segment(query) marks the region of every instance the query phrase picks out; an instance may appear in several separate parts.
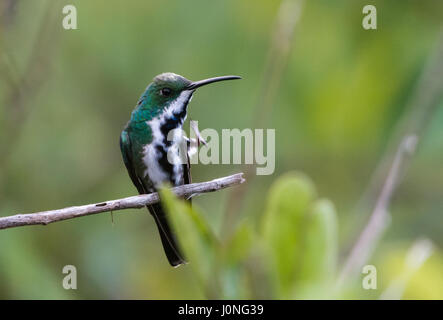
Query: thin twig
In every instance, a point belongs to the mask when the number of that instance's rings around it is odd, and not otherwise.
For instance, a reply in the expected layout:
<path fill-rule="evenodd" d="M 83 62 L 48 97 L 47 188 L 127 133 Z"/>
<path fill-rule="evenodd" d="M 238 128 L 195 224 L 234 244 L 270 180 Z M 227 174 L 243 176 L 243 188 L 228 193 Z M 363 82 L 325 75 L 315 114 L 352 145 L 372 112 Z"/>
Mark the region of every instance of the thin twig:
<path fill-rule="evenodd" d="M 440 104 L 443 94 L 443 27 L 438 37 L 435 47 L 431 53 L 417 82 L 416 87 L 401 117 L 397 122 L 387 143 L 386 150 L 382 156 L 367 187 L 353 212 L 359 217 L 359 213 L 368 211 L 368 207 L 374 202 L 386 175 L 386 173 L 395 156 L 396 149 L 403 137 L 408 133 L 413 133 L 421 137 L 431 122 L 432 118 Z"/>
<path fill-rule="evenodd" d="M 371 254 L 373 249 L 389 223 L 389 215 L 388 210 L 389 204 L 396 187 L 398 184 L 404 163 L 405 158 L 412 155 L 415 151 L 418 140 L 417 135 L 407 135 L 402 141 L 398 149 L 391 167 L 368 223 L 365 227 L 357 241 L 352 249 L 350 254 L 347 259 L 339 279 L 339 285 L 343 284 L 345 279 L 357 271 L 362 266 L 363 266 Z"/>
<path fill-rule="evenodd" d="M 59 32 L 52 32 L 59 21 L 53 7 L 52 3 L 46 1 L 46 8 L 37 32 L 28 58 L 21 72 L 15 57 L 11 52 L 8 44 L 2 36 L 2 28 L 0 28 L 0 46 L 2 49 L 0 56 L 0 80 L 4 79 L 9 88 L 0 99 L 0 104 L 5 107 L 4 118 L 0 125 L 0 144 L 2 148 L 0 155 L 0 168 L 2 168 L 0 175 L 0 203 L 4 194 L 2 187 L 8 183 L 7 168 L 12 155 L 19 139 L 21 135 L 22 129 L 30 113 L 30 109 L 35 105 L 33 98 L 47 81 L 49 76 L 57 44 Z M 16 6 L 16 1 L 12 1 L 11 6 Z"/>
<path fill-rule="evenodd" d="M 426 65 L 404 114 L 392 136 L 385 155 L 376 170 L 369 187 L 360 203 L 358 212 L 364 210 L 365 204 L 372 196 L 378 188 L 388 165 L 392 164 L 377 201 L 368 223 L 359 237 L 346 260 L 338 281 L 340 287 L 347 278 L 357 273 L 359 269 L 367 261 L 386 227 L 388 215 L 386 211 L 398 180 L 401 166 L 405 166 L 405 156 L 415 148 L 419 138 L 423 134 L 443 95 L 443 28 L 440 33 L 435 47 Z M 411 149 L 408 144 L 413 145 Z"/>
<path fill-rule="evenodd" d="M 424 238 L 418 238 L 412 245 L 408 251 L 406 255 L 404 264 L 404 268 L 400 274 L 392 280 L 389 286 L 384 291 L 380 296 L 379 299 L 384 300 L 401 300 L 406 289 L 407 285 L 411 279 L 421 268 L 432 255 L 434 251 L 434 245 L 431 240 Z"/>
<path fill-rule="evenodd" d="M 27 214 L 19 214 L 0 218 L 0 229 L 10 228 L 31 225 L 46 225 L 55 222 L 105 212 L 121 210 L 133 208 L 141 208 L 159 201 L 159 197 L 158 193 L 147 194 L 135 196 L 98 203 L 71 207 L 55 210 L 39 212 Z M 210 181 L 179 186 L 171 189 L 173 193 L 180 197 L 185 197 L 194 194 L 213 192 L 232 186 L 238 185 L 244 182 L 243 173 L 238 173 L 233 175 L 220 178 Z"/>

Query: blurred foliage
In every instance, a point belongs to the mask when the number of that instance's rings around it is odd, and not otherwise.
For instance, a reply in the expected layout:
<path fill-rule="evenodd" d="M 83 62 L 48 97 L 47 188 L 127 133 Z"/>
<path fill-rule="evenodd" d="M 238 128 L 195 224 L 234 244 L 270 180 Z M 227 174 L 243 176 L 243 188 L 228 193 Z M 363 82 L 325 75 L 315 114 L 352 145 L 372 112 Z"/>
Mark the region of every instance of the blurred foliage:
<path fill-rule="evenodd" d="M 440 252 L 432 253 L 430 260 L 424 259 L 424 267 L 419 263 L 420 257 L 412 256 L 413 261 L 405 262 L 405 251 L 397 248 L 389 250 L 389 256 L 378 263 L 378 274 L 382 274 L 382 281 L 376 280 L 380 291 L 362 290 L 361 279 L 352 279 L 343 287 L 337 285 L 338 231 L 337 218 L 333 204 L 327 199 L 318 199 L 312 181 L 303 174 L 294 172 L 285 174 L 274 182 L 270 189 L 265 211 L 261 218 L 261 230 L 254 230 L 247 221 L 242 222 L 228 240 L 223 243 L 217 240 L 199 210 L 174 197 L 168 189 L 163 190 L 162 195 L 176 229 L 180 241 L 190 262 L 193 277 L 199 282 L 206 297 L 216 299 L 294 299 L 383 298 L 380 294 L 404 274 L 411 263 L 418 264 L 411 276 L 403 279 L 398 292 L 399 298 L 414 299 L 438 299 L 442 297 L 443 279 L 442 275 L 443 261 Z M 385 281 L 391 278 L 395 281 Z"/>
<path fill-rule="evenodd" d="M 443 101 L 429 120 L 420 145 L 391 203 L 392 222 L 370 262 L 379 268 L 380 287 L 376 290 L 362 290 L 359 279 L 343 292 L 330 292 L 341 263 L 372 208 L 366 207 L 355 210 L 399 120 L 403 117 L 424 66 L 436 44 L 443 20 L 443 1 L 431 0 L 374 0 L 378 13 L 378 30 L 366 31 L 361 28 L 362 8 L 368 0 L 305 0 L 280 78 L 262 127 L 276 129 L 276 172 L 270 176 L 258 176 L 248 182 L 243 206 L 233 213 L 232 232 L 222 231 L 230 190 L 195 198 L 193 211 L 170 199 L 169 205 L 181 214 L 176 217 L 191 263 L 178 269 L 170 268 L 164 256 L 155 225 L 146 210 L 130 210 L 122 214 L 105 214 L 39 227 L 0 230 L 0 298 L 181 298 L 196 299 L 208 297 L 313 298 L 337 297 L 377 299 L 401 271 L 405 249 L 418 237 L 425 236 L 433 241 L 436 251 L 409 281 L 404 298 L 441 298 L 443 181 Z M 200 128 L 253 128 L 257 104 L 267 83 L 264 77 L 280 1 L 207 1 L 203 0 L 177 1 L 0 0 L 0 216 L 78 205 L 132 195 L 136 192 L 125 170 L 118 147 L 118 137 L 142 91 L 156 74 L 170 70 L 194 80 L 224 74 L 240 74 L 244 80 L 200 89 L 190 105 L 190 118 L 199 121 Z M 195 165 L 192 180 L 203 181 L 244 169 L 236 165 Z M 78 290 L 69 291 L 62 289 L 62 267 L 71 263 L 78 268 Z M 65 31 L 62 27 L 62 7 L 74 3 L 78 12 L 78 30 Z"/>
<path fill-rule="evenodd" d="M 267 249 L 272 257 L 271 261 L 276 270 L 273 274 L 277 277 L 276 284 L 278 295 L 285 298 L 290 298 L 296 289 L 295 283 L 302 282 L 314 283 L 327 277 L 328 272 L 334 273 L 335 265 L 337 240 L 335 226 L 335 213 L 329 202 L 316 200 L 315 190 L 312 183 L 304 177 L 292 176 L 288 175 L 277 181 L 271 188 L 266 211 L 262 223 L 264 241 L 267 245 Z"/>
<path fill-rule="evenodd" d="M 402 298 L 407 299 L 442 299 L 443 295 L 443 275 L 441 271 L 443 266 L 443 257 L 441 251 L 439 251 L 431 256 L 420 269 L 420 270 L 412 275 L 407 281 Z M 404 261 L 406 252 L 404 247 L 397 245 L 397 248 L 393 248 L 383 259 L 382 271 L 385 275 L 387 279 L 393 279 L 406 268 Z"/>

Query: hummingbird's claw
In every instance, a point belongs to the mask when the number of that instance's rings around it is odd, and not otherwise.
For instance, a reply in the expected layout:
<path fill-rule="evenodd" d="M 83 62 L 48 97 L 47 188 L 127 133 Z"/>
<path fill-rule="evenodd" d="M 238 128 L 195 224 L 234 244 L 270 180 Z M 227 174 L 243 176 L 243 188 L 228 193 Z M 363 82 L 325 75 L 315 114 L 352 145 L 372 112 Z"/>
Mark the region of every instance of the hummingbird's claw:
<path fill-rule="evenodd" d="M 199 148 L 201 144 L 207 146 L 207 142 L 205 140 L 201 135 L 198 128 L 198 121 L 195 121 L 191 120 L 190 123 L 190 127 L 193 131 L 195 134 L 196 138 L 192 138 L 184 137 L 185 140 L 187 144 L 189 157 L 191 157 L 197 153 Z"/>
<path fill-rule="evenodd" d="M 194 193 L 186 197 L 186 200 L 189 200 L 197 196 L 201 195 L 201 193 Z"/>
<path fill-rule="evenodd" d="M 190 125 L 195 134 L 197 138 L 197 144 L 199 148 L 201 143 L 206 146 L 207 146 L 207 143 L 203 137 L 202 137 L 198 128 L 198 122 L 196 121 L 191 120 L 190 123 Z"/>

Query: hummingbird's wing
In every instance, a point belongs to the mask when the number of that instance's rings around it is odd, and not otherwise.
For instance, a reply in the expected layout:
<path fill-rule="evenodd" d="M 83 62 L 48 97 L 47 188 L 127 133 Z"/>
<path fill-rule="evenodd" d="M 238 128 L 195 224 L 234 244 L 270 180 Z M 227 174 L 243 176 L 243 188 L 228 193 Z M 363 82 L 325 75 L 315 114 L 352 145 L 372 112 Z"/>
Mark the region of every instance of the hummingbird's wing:
<path fill-rule="evenodd" d="M 127 169 L 129 175 L 133 183 L 137 189 L 140 194 L 142 194 L 146 193 L 143 186 L 135 172 L 133 165 L 132 157 L 131 144 L 130 138 L 128 132 L 125 130 L 123 130 L 120 137 L 120 147 L 124 163 Z"/>
<path fill-rule="evenodd" d="M 173 266 L 177 266 L 186 262 L 179 248 L 176 237 L 172 231 L 164 211 L 160 202 L 146 206 L 154 218 L 160 234 L 162 244 L 169 262 Z M 120 137 L 120 146 L 123 159 L 130 177 L 140 194 L 144 194 L 149 193 L 147 187 L 137 175 L 133 166 L 131 144 L 130 136 L 126 130 L 123 130 Z"/>
<path fill-rule="evenodd" d="M 187 163 L 185 164 L 183 164 L 183 174 L 184 184 L 188 184 L 192 183 L 191 170 L 190 157 L 188 151 L 187 154 Z"/>
<path fill-rule="evenodd" d="M 190 143 L 188 140 L 187 147 L 187 151 L 186 153 L 187 161 L 186 163 L 182 165 L 183 171 L 183 180 L 184 184 L 191 184 L 192 182 L 191 171 L 191 167 L 189 151 L 190 147 Z M 192 195 L 185 199 L 188 201 L 191 206 L 192 204 Z"/>
<path fill-rule="evenodd" d="M 175 234 L 171 228 L 170 223 L 167 218 L 165 211 L 163 210 L 162 203 L 156 203 L 151 205 L 147 206 L 148 209 L 154 218 L 158 229 L 163 247 L 168 260 L 171 266 L 175 267 L 182 264 L 186 264 L 186 260 L 183 255 L 176 237 Z"/>
<path fill-rule="evenodd" d="M 148 206 L 149 210 L 153 216 L 159 230 L 160 235 L 164 250 L 170 264 L 175 267 L 186 263 L 186 260 L 181 250 L 176 237 L 173 231 L 170 226 L 167 216 L 164 211 L 160 202 L 152 205 Z M 183 169 L 183 184 L 190 184 L 191 182 L 190 160 L 188 152 L 186 152 L 187 158 L 187 163 L 182 165 Z M 191 198 L 189 197 L 187 200 L 191 205 Z"/>

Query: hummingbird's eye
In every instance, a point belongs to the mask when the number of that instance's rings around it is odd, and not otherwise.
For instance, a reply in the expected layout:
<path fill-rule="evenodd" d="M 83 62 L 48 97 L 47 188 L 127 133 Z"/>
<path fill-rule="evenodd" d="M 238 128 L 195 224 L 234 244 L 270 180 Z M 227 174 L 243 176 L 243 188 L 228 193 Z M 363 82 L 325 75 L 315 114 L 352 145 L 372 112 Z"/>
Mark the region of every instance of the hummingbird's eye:
<path fill-rule="evenodd" d="M 160 90 L 160 94 L 163 96 L 168 96 L 170 95 L 172 91 L 171 89 L 166 87 L 167 88 L 163 88 Z"/>

